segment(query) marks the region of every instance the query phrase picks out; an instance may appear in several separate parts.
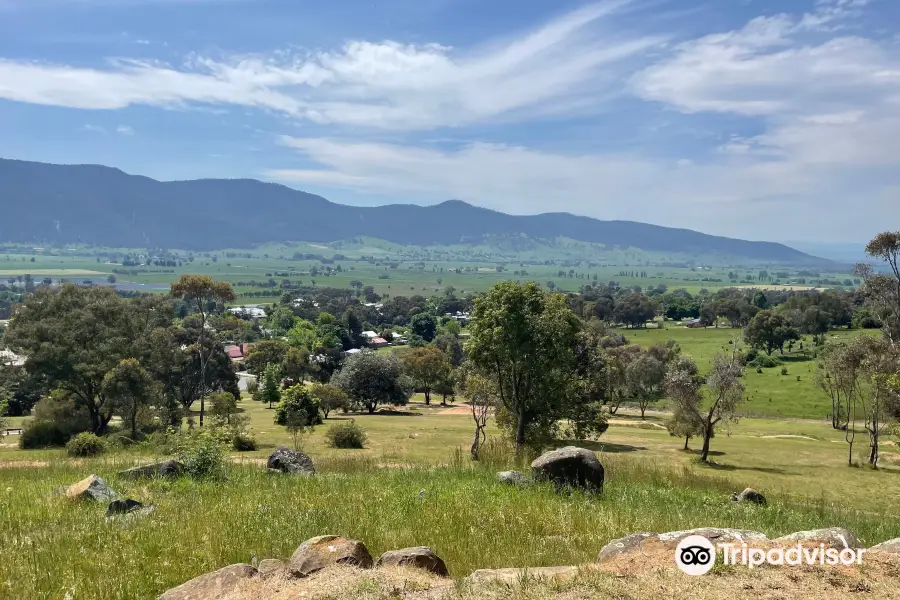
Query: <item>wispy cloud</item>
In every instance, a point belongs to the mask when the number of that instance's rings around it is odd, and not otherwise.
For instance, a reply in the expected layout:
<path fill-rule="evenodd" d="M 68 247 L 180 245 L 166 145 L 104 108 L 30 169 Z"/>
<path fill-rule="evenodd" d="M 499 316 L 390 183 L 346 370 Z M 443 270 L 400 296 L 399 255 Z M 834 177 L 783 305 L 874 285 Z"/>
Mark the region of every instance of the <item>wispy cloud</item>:
<path fill-rule="evenodd" d="M 194 56 L 182 67 L 141 60 L 112 60 L 107 68 L 97 69 L 0 59 L 0 97 L 16 101 L 88 109 L 115 109 L 137 104 L 176 107 L 197 103 L 230 104 L 268 109 L 318 123 L 404 130 L 420 130 L 477 123 L 496 118 L 518 119 L 582 105 L 621 89 L 621 80 L 629 72 L 622 67 L 630 60 L 661 43 L 660 37 L 625 34 L 603 26 L 603 20 L 629 4 L 629 0 L 609 0 L 574 11 L 504 43 L 494 42 L 477 51 L 461 52 L 436 44 L 413 45 L 396 42 L 353 41 L 336 51 L 234 57 L 226 60 Z"/>
<path fill-rule="evenodd" d="M 119 125 L 116 130 L 121 135 L 131 136 L 135 134 L 135 132 L 133 128 L 129 126 L 125 125 Z"/>

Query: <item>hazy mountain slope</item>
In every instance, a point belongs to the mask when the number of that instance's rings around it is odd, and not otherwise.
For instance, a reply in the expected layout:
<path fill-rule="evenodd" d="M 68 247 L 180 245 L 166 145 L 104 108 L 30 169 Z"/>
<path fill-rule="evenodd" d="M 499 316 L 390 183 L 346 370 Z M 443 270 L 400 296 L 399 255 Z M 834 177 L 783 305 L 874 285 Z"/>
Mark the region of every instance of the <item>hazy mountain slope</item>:
<path fill-rule="evenodd" d="M 295 240 L 326 242 L 366 235 L 402 244 L 443 245 L 476 242 L 486 235 L 525 235 L 536 238 L 566 237 L 586 242 L 664 252 L 742 257 L 757 261 L 822 265 L 827 262 L 777 243 L 746 241 L 627 221 L 604 221 L 562 213 L 517 217 L 451 200 L 435 206 L 396 205 L 356 207 L 334 204 L 321 197 L 279 185 L 252 180 L 207 180 L 160 182 L 146 177 L 129 175 L 117 169 L 91 165 L 57 165 L 0 159 L 0 203 L 4 217 L 0 221 L 0 240 L 29 243 L 58 242 L 82 242 L 122 247 L 153 246 L 199 250 L 249 246 L 271 241 Z"/>

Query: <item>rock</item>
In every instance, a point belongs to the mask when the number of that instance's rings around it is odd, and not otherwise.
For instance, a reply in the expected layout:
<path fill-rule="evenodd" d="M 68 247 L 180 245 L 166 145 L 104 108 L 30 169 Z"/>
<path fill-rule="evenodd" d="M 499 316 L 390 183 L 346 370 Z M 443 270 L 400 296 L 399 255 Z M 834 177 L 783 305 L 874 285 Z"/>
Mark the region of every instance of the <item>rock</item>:
<path fill-rule="evenodd" d="M 222 600 L 232 593 L 243 580 L 251 578 L 257 574 L 257 570 L 248 564 L 235 564 L 200 576 L 166 592 L 159 596 L 158 600 Z"/>
<path fill-rule="evenodd" d="M 286 447 L 279 447 L 269 455 L 267 462 L 267 467 L 271 470 L 287 473 L 305 475 L 311 475 L 315 474 L 315 469 L 312 461 L 309 456 L 303 453 L 294 451 Z"/>
<path fill-rule="evenodd" d="M 107 510 L 107 517 L 129 513 L 144 507 L 141 502 L 131 499 L 118 499 L 120 500 L 115 500 L 109 503 Z"/>
<path fill-rule="evenodd" d="M 328 566 L 335 564 L 343 564 L 356 566 L 362 568 L 372 568 L 373 560 L 368 550 L 362 542 L 333 535 L 325 535 L 312 538 L 306 541 L 298 547 L 288 562 L 288 569 L 292 575 L 299 577 L 305 577 Z"/>
<path fill-rule="evenodd" d="M 123 471 L 118 474 L 121 477 L 128 479 L 157 478 L 168 477 L 180 477 L 184 472 L 184 465 L 176 460 L 169 460 L 160 462 L 136 467 Z"/>
<path fill-rule="evenodd" d="M 868 551 L 875 551 L 896 554 L 900 554 L 900 538 L 895 538 L 876 545 L 868 549 Z"/>
<path fill-rule="evenodd" d="M 603 547 L 598 555 L 597 562 L 601 562 L 632 551 L 640 550 L 646 540 L 652 538 L 657 539 L 659 534 L 646 532 L 631 534 L 622 538 L 612 540 Z"/>
<path fill-rule="evenodd" d="M 524 485 L 529 482 L 528 478 L 522 473 L 518 471 L 504 471 L 497 474 L 498 480 L 502 483 L 515 486 Z"/>
<path fill-rule="evenodd" d="M 658 539 L 661 543 L 675 547 L 683 539 L 690 536 L 696 535 L 704 537 L 714 544 L 723 543 L 736 543 L 738 544 L 760 542 L 768 542 L 768 537 L 764 534 L 759 532 L 726 528 L 699 528 L 695 529 L 663 533 L 658 535 Z"/>
<path fill-rule="evenodd" d="M 284 561 L 276 559 L 263 559 L 258 565 L 257 569 L 261 577 L 268 577 L 279 573 L 283 571 L 285 567 Z"/>
<path fill-rule="evenodd" d="M 732 501 L 739 503 L 750 503 L 760 505 L 766 505 L 767 503 L 765 496 L 753 488 L 746 488 L 741 492 L 732 495 Z"/>
<path fill-rule="evenodd" d="M 604 469 L 593 451 L 571 446 L 545 453 L 533 461 L 531 465 L 533 480 L 538 481 L 552 481 L 558 488 L 569 487 L 575 487 L 591 491 L 602 491 L 604 480 Z"/>
<path fill-rule="evenodd" d="M 107 514 L 106 519 L 107 522 L 111 522 L 115 521 L 122 522 L 130 522 L 149 515 L 155 512 L 157 506 L 153 505 L 144 505 L 126 513 L 114 514 Z"/>
<path fill-rule="evenodd" d="M 860 541 L 852 531 L 842 528 L 835 528 L 801 531 L 786 535 L 773 540 L 773 545 L 795 545 L 799 542 L 805 544 L 824 544 L 828 546 L 840 549 L 849 548 L 854 549 L 863 547 Z"/>
<path fill-rule="evenodd" d="M 559 566 L 557 567 L 517 568 L 493 569 L 481 569 L 474 572 L 464 580 L 470 583 L 482 583 L 496 581 L 509 584 L 515 584 L 527 579 L 543 579 L 570 580 L 578 575 L 580 568 L 576 566 Z"/>
<path fill-rule="evenodd" d="M 376 566 L 412 566 L 425 570 L 442 577 L 449 577 L 449 572 L 443 560 L 439 557 L 428 547 L 413 547 L 386 552 L 379 557 Z"/>
<path fill-rule="evenodd" d="M 91 475 L 86 478 L 70 486 L 65 493 L 67 497 L 73 499 L 80 499 L 98 502 L 108 502 L 118 499 L 119 495 L 111 488 L 109 487 L 103 479 L 96 475 Z"/>

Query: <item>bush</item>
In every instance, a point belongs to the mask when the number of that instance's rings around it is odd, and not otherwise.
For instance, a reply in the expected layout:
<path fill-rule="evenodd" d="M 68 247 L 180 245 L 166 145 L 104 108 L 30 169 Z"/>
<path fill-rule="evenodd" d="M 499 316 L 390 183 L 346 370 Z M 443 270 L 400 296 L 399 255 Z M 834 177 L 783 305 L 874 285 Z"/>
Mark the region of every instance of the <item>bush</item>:
<path fill-rule="evenodd" d="M 778 358 L 768 356 L 763 354 L 759 354 L 748 364 L 752 367 L 763 368 L 772 368 L 776 367 L 782 363 Z"/>
<path fill-rule="evenodd" d="M 334 448 L 353 449 L 363 449 L 368 436 L 363 429 L 355 423 L 355 419 L 348 422 L 334 425 L 329 428 L 325 435 L 326 441 L 329 446 Z"/>
<path fill-rule="evenodd" d="M 106 449 L 106 443 L 104 440 L 92 433 L 85 432 L 77 435 L 70 440 L 66 445 L 66 450 L 68 455 L 74 457 L 85 457 L 94 456 L 103 453 Z"/>
<path fill-rule="evenodd" d="M 67 443 L 71 436 L 65 428 L 56 423 L 45 421 L 38 421 L 34 420 L 26 424 L 19 438 L 19 447 L 23 449 L 31 449 L 51 447 L 62 447 Z"/>
<path fill-rule="evenodd" d="M 232 438 L 232 448 L 236 451 L 240 452 L 249 451 L 253 451 L 257 449 L 257 442 L 250 434 L 243 432 L 237 432 Z"/>
<path fill-rule="evenodd" d="M 785 376 L 788 375 L 788 371 L 787 367 L 782 367 L 781 371 L 781 375 Z"/>
<path fill-rule="evenodd" d="M 276 407 L 275 420 L 275 424 L 286 426 L 288 418 L 288 413 L 292 411 L 305 415 L 305 419 L 304 426 L 313 426 L 321 424 L 323 420 L 319 405 L 319 400 L 311 395 L 308 389 L 302 385 L 296 385 L 289 388 L 282 393 L 282 399 Z"/>
<path fill-rule="evenodd" d="M 759 368 L 756 369 L 756 373 L 760 374 L 764 373 L 763 372 L 762 368 L 757 367 Z"/>
<path fill-rule="evenodd" d="M 221 432 L 206 428 L 198 431 L 181 434 L 177 439 L 175 445 L 175 452 L 177 459 L 185 465 L 185 471 L 193 478 L 216 478 L 224 476 L 228 442 Z"/>

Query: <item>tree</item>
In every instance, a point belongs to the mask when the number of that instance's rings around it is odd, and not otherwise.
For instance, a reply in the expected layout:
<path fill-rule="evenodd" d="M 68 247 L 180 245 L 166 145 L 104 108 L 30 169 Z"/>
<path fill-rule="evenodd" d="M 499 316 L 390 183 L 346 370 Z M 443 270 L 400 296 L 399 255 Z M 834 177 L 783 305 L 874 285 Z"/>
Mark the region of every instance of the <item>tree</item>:
<path fill-rule="evenodd" d="M 656 313 L 656 309 L 651 301 L 651 299 L 639 293 L 629 293 L 617 301 L 615 308 L 614 317 L 616 321 L 635 327 L 643 327 L 647 321 L 653 319 Z"/>
<path fill-rule="evenodd" d="M 230 283 L 224 282 L 218 282 L 209 276 L 201 275 L 183 275 L 171 285 L 171 297 L 184 299 L 189 305 L 200 317 L 200 325 L 196 344 L 200 362 L 200 367 L 198 375 L 199 385 L 199 395 L 201 402 L 199 425 L 204 425 L 205 397 L 207 392 L 206 373 L 208 365 L 209 353 L 204 342 L 208 336 L 207 327 L 207 321 L 210 313 L 215 311 L 218 304 L 223 304 L 235 301 L 235 293 Z"/>
<path fill-rule="evenodd" d="M 870 241 L 866 248 L 867 255 L 878 258 L 888 264 L 888 274 L 875 274 L 870 265 L 857 265 L 857 272 L 864 280 L 863 292 L 878 317 L 882 322 L 885 337 L 894 349 L 900 344 L 900 231 L 880 233 Z"/>
<path fill-rule="evenodd" d="M 24 367 L 30 379 L 39 381 L 44 391 L 60 389 L 71 394 L 90 414 L 92 433 L 103 434 L 114 413 L 114 404 L 107 401 L 102 385 L 104 376 L 124 359 L 137 355 L 136 344 L 159 326 L 159 317 L 169 320 L 163 311 L 151 312 L 146 303 L 127 303 L 108 287 L 84 288 L 66 283 L 59 288 L 41 288 L 27 298 L 11 324 L 4 340 L 12 350 L 28 357 Z"/>
<path fill-rule="evenodd" d="M 770 356 L 774 350 L 780 349 L 783 354 L 783 347 L 788 341 L 800 339 L 800 333 L 787 320 L 781 313 L 770 310 L 762 310 L 751 319 L 744 333 L 745 340 L 751 347 L 763 350 Z"/>
<path fill-rule="evenodd" d="M 636 398 L 641 414 L 641 419 L 645 419 L 645 412 L 649 405 L 660 398 L 664 389 L 666 373 L 665 364 L 661 362 L 648 353 L 642 353 L 638 358 L 629 364 L 626 370 L 626 381 L 631 395 Z"/>
<path fill-rule="evenodd" d="M 411 392 L 410 387 L 404 379 L 403 368 L 398 358 L 392 354 L 380 354 L 367 349 L 348 358 L 339 372 L 333 376 L 332 382 L 343 390 L 352 400 L 365 408 L 370 414 L 374 414 L 379 404 L 404 405 L 408 402 Z"/>
<path fill-rule="evenodd" d="M 430 405 L 432 389 L 443 379 L 448 378 L 452 369 L 451 363 L 441 350 L 433 346 L 427 346 L 418 348 L 412 348 L 403 353 L 401 357 L 406 373 L 412 380 L 415 386 L 423 391 L 426 405 Z"/>
<path fill-rule="evenodd" d="M 465 355 L 462 344 L 457 336 L 447 333 L 442 333 L 433 340 L 434 346 L 442 351 L 447 356 L 450 361 L 451 365 L 455 368 L 459 367 L 465 359 Z"/>
<path fill-rule="evenodd" d="M 219 392 L 210 395 L 210 413 L 216 425 L 221 426 L 227 426 L 235 424 L 240 410 L 237 404 L 237 400 L 233 394 L 227 393 Z"/>
<path fill-rule="evenodd" d="M 291 309 L 287 306 L 279 306 L 269 314 L 266 320 L 268 326 L 276 336 L 284 336 L 288 331 L 294 327 L 296 317 Z"/>
<path fill-rule="evenodd" d="M 285 391 L 276 411 L 275 420 L 276 424 L 284 426 L 292 439 L 295 451 L 300 451 L 302 447 L 301 441 L 305 435 L 310 434 L 316 425 L 321 424 L 322 420 L 319 410 L 318 402 L 303 385 L 295 385 Z"/>
<path fill-rule="evenodd" d="M 486 427 L 491 411 L 498 403 L 498 393 L 488 378 L 482 376 L 470 369 L 465 368 L 460 371 L 459 383 L 460 393 L 467 399 L 475 425 L 475 432 L 473 442 L 470 449 L 472 460 L 479 460 L 479 451 L 486 439 Z"/>
<path fill-rule="evenodd" d="M 263 370 L 262 380 L 262 384 L 259 389 L 260 401 L 268 403 L 270 409 L 281 400 L 281 388 L 282 374 L 280 365 L 275 363 L 271 363 Z"/>
<path fill-rule="evenodd" d="M 344 410 L 348 410 L 350 400 L 348 395 L 340 388 L 337 385 L 316 383 L 310 387 L 310 395 L 318 400 L 319 406 L 326 420 L 331 411 L 340 409 Z"/>
<path fill-rule="evenodd" d="M 301 319 L 296 319 L 294 325 L 287 333 L 287 341 L 291 346 L 313 352 L 316 348 L 317 336 L 316 325 L 309 321 Z"/>
<path fill-rule="evenodd" d="M 735 351 L 730 356 L 722 354 L 714 355 L 712 369 L 707 378 L 707 384 L 712 396 L 711 404 L 702 416 L 703 420 L 703 446 L 701 451 L 700 460 L 708 463 L 710 441 L 714 434 L 714 430 L 719 423 L 730 424 L 737 421 L 736 409 L 745 399 L 745 389 L 741 379 L 743 375 L 743 371 Z"/>
<path fill-rule="evenodd" d="M 670 435 L 685 438 L 684 450 L 689 450 L 689 442 L 692 437 L 704 435 L 704 422 L 700 411 L 702 405 L 701 382 L 696 364 L 688 357 L 678 357 L 674 361 L 666 377 L 666 390 L 668 395 L 672 416 L 666 423 L 666 427 Z"/>
<path fill-rule="evenodd" d="M 116 412 L 130 428 L 131 439 L 137 440 L 138 425 L 142 421 L 149 421 L 149 407 L 157 402 L 161 397 L 161 387 L 141 365 L 136 359 L 130 358 L 122 361 L 105 375 L 102 384 L 102 390 L 108 401 L 112 403 Z"/>
<path fill-rule="evenodd" d="M 630 364 L 640 356 L 641 352 L 639 346 L 626 346 L 612 347 L 607 351 L 605 380 L 607 388 L 607 400 L 610 406 L 610 414 L 616 414 L 622 402 L 630 393 L 627 377 L 627 370 Z"/>
<path fill-rule="evenodd" d="M 509 281 L 497 284 L 475 300 L 470 328 L 471 335 L 466 347 L 467 354 L 475 367 L 495 386 L 502 406 L 511 418 L 509 423 L 517 449 L 521 451 L 525 446 L 530 428 L 556 422 L 562 413 L 570 378 L 574 368 L 573 350 L 579 325 L 577 318 L 568 307 L 565 296 L 558 294 L 546 294 L 533 282 L 522 284 Z"/>
<path fill-rule="evenodd" d="M 310 370 L 310 366 L 309 353 L 304 349 L 289 347 L 283 358 L 281 365 L 283 377 L 288 381 L 288 384 L 302 384 L 304 377 Z"/>
<path fill-rule="evenodd" d="M 248 372 L 258 377 L 262 375 L 268 365 L 273 364 L 280 365 L 285 362 L 289 347 L 287 343 L 282 340 L 274 339 L 276 340 L 264 340 L 251 345 L 249 348 L 248 355 L 244 361 L 244 365 Z"/>
<path fill-rule="evenodd" d="M 424 340 L 429 343 L 434 340 L 437 332 L 437 321 L 433 315 L 426 313 L 421 313 L 412 317 L 410 324 L 412 333 L 416 334 Z"/>
<path fill-rule="evenodd" d="M 853 395 L 856 391 L 856 386 L 860 364 L 848 350 L 846 343 L 827 344 L 819 353 L 819 361 L 815 378 L 816 386 L 829 396 L 831 403 L 831 417 L 833 429 L 847 431 L 849 416 L 849 407 Z"/>

